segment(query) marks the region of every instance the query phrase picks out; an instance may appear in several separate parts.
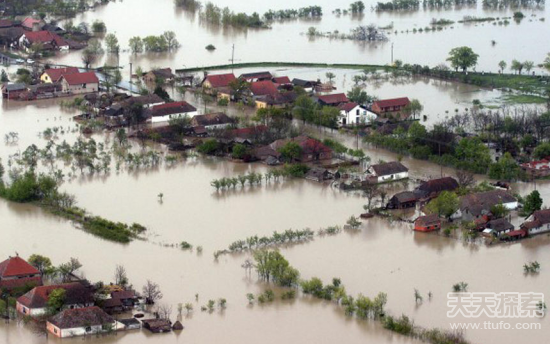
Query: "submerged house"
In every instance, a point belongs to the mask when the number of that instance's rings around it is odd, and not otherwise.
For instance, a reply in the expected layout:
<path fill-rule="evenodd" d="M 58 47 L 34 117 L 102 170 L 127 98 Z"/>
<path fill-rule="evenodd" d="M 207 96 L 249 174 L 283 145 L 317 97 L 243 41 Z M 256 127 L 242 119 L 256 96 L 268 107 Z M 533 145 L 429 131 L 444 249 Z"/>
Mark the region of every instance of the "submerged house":
<path fill-rule="evenodd" d="M 437 214 L 433 214 L 431 215 L 423 216 L 419 217 L 416 219 L 414 229 L 415 231 L 426 232 L 436 231 L 441 229 L 441 221 L 438 215 Z"/>
<path fill-rule="evenodd" d="M 459 210 L 451 217 L 454 219 L 461 218 L 465 221 L 472 221 L 484 217 L 490 217 L 491 208 L 499 204 L 501 204 L 509 210 L 515 210 L 518 206 L 518 202 L 516 198 L 505 190 L 493 190 L 488 192 L 475 193 L 463 196 L 460 199 L 460 205 Z"/>
<path fill-rule="evenodd" d="M 528 217 L 526 222 L 525 222 L 519 227 L 524 230 L 525 230 L 528 235 L 532 235 L 550 232 L 550 209 L 545 209 L 543 210 L 535 211 L 532 215 Z"/>
<path fill-rule="evenodd" d="M 164 68 L 162 69 L 157 69 L 150 71 L 143 76 L 143 80 L 147 83 L 156 83 L 158 79 L 159 80 L 162 80 L 169 83 L 174 81 L 175 76 L 172 72 L 172 68 Z"/>
<path fill-rule="evenodd" d="M 348 98 L 347 97 L 344 93 L 337 93 L 333 94 L 323 95 L 317 97 L 317 101 L 320 105 L 325 106 L 334 106 L 336 107 L 349 102 Z"/>
<path fill-rule="evenodd" d="M 62 89 L 64 93 L 76 94 L 91 93 L 99 91 L 99 80 L 97 76 L 94 72 L 85 72 L 81 73 L 64 74 L 61 78 Z"/>
<path fill-rule="evenodd" d="M 217 91 L 223 88 L 228 88 L 230 83 L 237 79 L 233 73 L 227 73 L 229 74 L 206 75 L 201 84 L 201 85 L 205 92 L 212 93 Z"/>
<path fill-rule="evenodd" d="M 395 161 L 396 162 L 391 162 L 372 165 L 366 171 L 367 175 L 367 179 L 372 182 L 379 183 L 398 180 L 404 179 L 408 178 L 408 168 L 399 162 Z"/>
<path fill-rule="evenodd" d="M 387 209 L 404 209 L 411 208 L 415 207 L 418 199 L 417 193 L 410 191 L 404 191 L 396 194 L 390 199 L 387 205 Z"/>
<path fill-rule="evenodd" d="M 93 294 L 90 289 L 78 282 L 70 283 L 56 285 L 42 286 L 36 287 L 17 299 L 16 308 L 20 314 L 34 316 L 40 316 L 46 314 L 48 306 L 49 295 L 55 290 L 60 289 L 65 290 L 65 295 L 63 309 L 72 309 L 90 307 L 94 305 L 94 299 Z"/>
<path fill-rule="evenodd" d="M 321 142 L 317 140 L 304 135 L 301 135 L 291 139 L 283 139 L 277 140 L 270 144 L 270 146 L 273 150 L 277 151 L 286 144 L 290 142 L 294 142 L 298 144 L 302 149 L 301 156 L 296 159 L 301 162 L 308 162 L 315 161 L 332 159 L 332 149 L 325 145 Z"/>
<path fill-rule="evenodd" d="M 193 127 L 203 127 L 207 130 L 223 129 L 232 125 L 236 122 L 233 119 L 225 114 L 226 113 L 215 113 L 200 115 L 196 115 L 192 118 L 191 123 Z"/>
<path fill-rule="evenodd" d="M 442 178 L 434 179 L 424 182 L 418 186 L 415 190 L 419 198 L 424 202 L 426 202 L 434 198 L 438 197 L 441 192 L 446 191 L 453 191 L 459 188 L 459 184 L 454 178 L 450 177 L 444 177 Z"/>
<path fill-rule="evenodd" d="M 256 72 L 241 74 L 239 78 L 251 83 L 262 81 L 270 81 L 273 77 L 273 75 L 268 71 L 263 71 L 259 72 Z"/>
<path fill-rule="evenodd" d="M 305 175 L 305 179 L 306 179 L 318 182 L 322 182 L 327 180 L 332 179 L 333 175 L 327 169 L 320 167 L 311 167 Z"/>
<path fill-rule="evenodd" d="M 175 102 L 158 105 L 153 106 L 149 111 L 150 116 L 150 120 L 152 123 L 167 122 L 171 119 L 186 116 L 192 117 L 197 115 L 197 110 L 195 107 L 184 101 Z"/>
<path fill-rule="evenodd" d="M 143 329 L 144 328 L 152 332 L 153 333 L 160 333 L 171 332 L 172 328 L 170 320 L 166 319 L 144 319 L 146 320 L 142 320 Z"/>
<path fill-rule="evenodd" d="M 113 318 L 98 307 L 95 306 L 91 307 L 72 309 L 67 309 L 59 313 L 48 320 L 46 324 L 47 330 L 56 337 L 64 338 L 108 332 L 116 329 L 117 323 Z"/>
<path fill-rule="evenodd" d="M 42 274 L 34 267 L 18 256 L 10 257 L 6 260 L 0 263 L 0 289 L 12 290 L 16 288 L 39 286 L 42 286 Z"/>
<path fill-rule="evenodd" d="M 505 218 L 501 218 L 489 221 L 486 225 L 486 229 L 482 233 L 486 235 L 491 235 L 498 238 L 503 238 L 509 234 L 514 231 L 514 226 Z"/>
<path fill-rule="evenodd" d="M 403 98 L 398 98 L 381 100 L 375 101 L 372 106 L 372 111 L 380 115 L 387 115 L 399 113 L 404 111 L 406 107 L 410 104 L 410 100 L 406 97 L 401 97 Z"/>
<path fill-rule="evenodd" d="M 41 76 L 40 79 L 43 83 L 57 83 L 61 81 L 61 79 L 64 75 L 73 74 L 79 73 L 79 69 L 75 67 L 66 67 L 64 68 L 60 68 L 46 69 Z"/>

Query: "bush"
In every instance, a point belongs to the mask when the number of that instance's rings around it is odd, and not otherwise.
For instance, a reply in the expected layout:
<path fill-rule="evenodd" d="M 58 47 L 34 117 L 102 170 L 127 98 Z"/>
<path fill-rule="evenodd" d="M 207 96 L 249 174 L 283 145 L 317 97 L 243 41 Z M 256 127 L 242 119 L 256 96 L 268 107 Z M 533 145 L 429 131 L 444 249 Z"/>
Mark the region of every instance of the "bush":
<path fill-rule="evenodd" d="M 211 155 L 217 152 L 219 148 L 219 143 L 214 139 L 209 139 L 205 141 L 202 144 L 197 147 L 197 151 L 204 154 L 208 154 Z"/>
<path fill-rule="evenodd" d="M 216 47 L 214 45 L 210 44 L 206 46 L 205 49 L 209 51 L 212 51 L 216 49 Z"/>
<path fill-rule="evenodd" d="M 224 97 L 224 98 L 219 99 L 217 103 L 219 107 L 220 106 L 227 106 L 229 105 L 229 101 L 228 99 Z"/>

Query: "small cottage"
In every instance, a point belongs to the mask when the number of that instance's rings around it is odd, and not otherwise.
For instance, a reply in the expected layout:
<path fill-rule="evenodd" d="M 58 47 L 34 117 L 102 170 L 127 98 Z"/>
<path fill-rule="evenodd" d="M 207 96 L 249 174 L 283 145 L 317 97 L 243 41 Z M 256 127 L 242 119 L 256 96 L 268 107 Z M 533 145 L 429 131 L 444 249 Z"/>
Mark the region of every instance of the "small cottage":
<path fill-rule="evenodd" d="M 29 286 L 42 286 L 42 274 L 34 267 L 18 256 L 10 257 L 6 260 L 0 263 L 0 289 L 12 290 L 15 288 L 19 288 Z"/>
<path fill-rule="evenodd" d="M 158 105 L 153 106 L 149 111 L 150 115 L 150 121 L 153 123 L 167 122 L 171 119 L 186 116 L 192 117 L 197 115 L 197 109 L 190 104 L 184 101 L 175 102 Z"/>
<path fill-rule="evenodd" d="M 207 130 L 222 129 L 232 125 L 236 122 L 224 113 L 210 113 L 212 114 L 196 115 L 191 120 L 192 126 L 202 126 Z"/>
<path fill-rule="evenodd" d="M 429 232 L 436 231 L 441 229 L 441 221 L 438 215 L 436 214 L 432 214 L 430 215 L 418 217 L 415 221 L 414 231 L 426 232 Z"/>
<path fill-rule="evenodd" d="M 160 333 L 171 332 L 172 329 L 170 320 L 166 319 L 144 319 L 146 320 L 142 320 L 142 322 L 143 328 L 147 329 L 153 333 Z"/>
<path fill-rule="evenodd" d="M 98 307 L 91 307 L 74 309 L 67 309 L 50 318 L 46 324 L 47 331 L 59 338 L 64 338 L 109 332 L 109 331 L 116 330 L 117 323 L 113 318 Z"/>
<path fill-rule="evenodd" d="M 526 222 L 523 223 L 520 227 L 526 231 L 528 235 L 532 235 L 550 232 L 550 209 L 545 209 L 543 210 L 535 211 L 532 215 L 528 217 Z"/>
<path fill-rule="evenodd" d="M 367 175 L 367 179 L 377 183 L 381 183 L 386 182 L 404 179 L 408 178 L 408 168 L 399 162 L 395 161 L 396 162 L 391 162 L 372 165 L 366 171 Z"/>
<path fill-rule="evenodd" d="M 42 286 L 36 287 L 17 299 L 16 308 L 20 314 L 34 316 L 40 316 L 47 313 L 49 296 L 54 290 L 61 289 L 65 290 L 65 296 L 63 304 L 63 309 L 72 309 L 89 307 L 94 305 L 94 299 L 93 294 L 90 289 L 78 282 L 70 283 L 56 285 Z"/>
<path fill-rule="evenodd" d="M 336 94 L 331 94 L 318 96 L 317 99 L 318 103 L 323 106 L 339 106 L 345 103 L 348 103 L 349 101 L 347 97 L 344 93 L 340 93 Z"/>
<path fill-rule="evenodd" d="M 64 93 L 75 94 L 91 93 L 99 91 L 99 80 L 94 72 L 86 72 L 82 73 L 65 74 L 61 78 L 62 90 Z"/>
<path fill-rule="evenodd" d="M 518 202 L 516 198 L 508 192 L 504 190 L 493 190 L 488 192 L 475 193 L 463 196 L 460 199 L 460 205 L 459 210 L 451 217 L 454 219 L 461 218 L 465 221 L 472 221 L 481 217 L 490 215 L 491 208 L 499 204 L 501 204 L 509 210 L 515 210 L 518 206 Z"/>
<path fill-rule="evenodd" d="M 410 104 L 410 100 L 406 97 L 401 97 L 403 98 L 398 98 L 382 100 L 375 101 L 372 106 L 372 111 L 380 115 L 384 115 L 391 114 L 403 111 Z"/>
<path fill-rule="evenodd" d="M 141 329 L 141 322 L 135 318 L 130 318 L 126 319 L 121 319 L 117 321 L 124 325 L 124 330 L 132 330 Z"/>
<path fill-rule="evenodd" d="M 492 220 L 487 223 L 486 228 L 482 233 L 486 235 L 491 235 L 495 237 L 500 238 L 505 236 L 505 234 L 509 234 L 510 232 L 514 231 L 514 227 L 508 220 L 503 218 Z"/>
<path fill-rule="evenodd" d="M 332 175 L 328 170 L 321 167 L 311 167 L 305 175 L 305 179 L 306 179 L 318 182 L 322 182 L 327 180 L 332 179 Z"/>
<path fill-rule="evenodd" d="M 418 199 L 416 193 L 409 191 L 404 191 L 396 194 L 390 199 L 387 205 L 387 209 L 404 209 L 411 208 L 415 207 Z"/>

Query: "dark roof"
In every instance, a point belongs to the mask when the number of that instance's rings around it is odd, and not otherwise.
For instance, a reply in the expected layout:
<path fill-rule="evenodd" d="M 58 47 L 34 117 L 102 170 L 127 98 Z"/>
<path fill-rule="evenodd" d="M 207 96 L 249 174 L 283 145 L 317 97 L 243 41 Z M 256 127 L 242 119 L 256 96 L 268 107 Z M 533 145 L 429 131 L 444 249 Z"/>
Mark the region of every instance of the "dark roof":
<path fill-rule="evenodd" d="M 7 91 L 12 92 L 10 91 L 15 91 L 26 90 L 27 88 L 27 86 L 23 83 L 5 83 L 2 88 Z"/>
<path fill-rule="evenodd" d="M 111 295 L 112 298 L 123 300 L 130 299 L 135 299 L 136 297 L 135 292 L 132 290 L 123 290 L 125 291 L 120 291 L 112 292 Z"/>
<path fill-rule="evenodd" d="M 67 309 L 50 318 L 48 322 L 62 329 L 78 328 L 86 326 L 94 326 L 113 323 L 115 321 L 112 317 L 96 306 L 73 309 Z"/>
<path fill-rule="evenodd" d="M 546 224 L 550 223 L 550 209 L 545 209 L 543 210 L 539 210 L 534 212 L 533 215 L 533 219 L 541 224 Z"/>
<path fill-rule="evenodd" d="M 450 177 L 442 177 L 444 178 L 433 179 L 425 182 L 418 186 L 417 190 L 421 191 L 426 197 L 433 193 L 439 193 L 443 191 L 452 191 L 458 188 L 459 186 L 458 182 L 454 178 Z"/>
<path fill-rule="evenodd" d="M 230 134 L 235 137 L 238 137 L 248 139 L 254 136 L 255 135 L 262 133 L 268 130 L 268 127 L 264 125 L 259 125 L 257 126 L 242 128 L 231 130 Z"/>
<path fill-rule="evenodd" d="M 79 69 L 76 67 L 67 67 L 63 68 L 47 69 L 43 73 L 48 74 L 53 82 L 56 82 L 60 80 L 62 76 L 66 75 L 71 74 L 79 73 Z"/>
<path fill-rule="evenodd" d="M 9 277 L 30 275 L 39 274 L 39 271 L 34 267 L 18 256 L 14 256 L 16 257 L 11 257 L 4 261 L 0 263 L 0 277 L 3 278 Z"/>
<path fill-rule="evenodd" d="M 173 330 L 183 330 L 184 328 L 184 327 L 180 321 L 179 320 L 175 322 L 172 327 Z"/>
<path fill-rule="evenodd" d="M 16 300 L 20 303 L 29 308 L 43 308 L 47 306 L 49 296 L 53 290 L 60 289 L 66 290 L 64 305 L 93 303 L 94 299 L 91 291 L 80 283 L 76 282 L 75 283 L 61 284 L 57 285 L 41 286 L 36 287 Z"/>
<path fill-rule="evenodd" d="M 312 81 L 300 79 L 295 78 L 292 80 L 292 84 L 295 86 L 306 87 L 312 87 L 317 83 L 314 81 Z"/>
<path fill-rule="evenodd" d="M 261 72 L 257 72 L 241 74 L 240 78 L 247 80 L 254 79 L 270 79 L 273 77 L 271 73 L 267 71 L 263 71 Z"/>
<path fill-rule="evenodd" d="M 234 123 L 234 120 L 225 114 L 223 113 L 214 113 L 210 114 L 198 115 L 193 117 L 193 121 L 199 126 L 207 126 L 223 124 L 229 124 Z"/>
<path fill-rule="evenodd" d="M 165 79 L 170 79 L 174 77 L 174 75 L 172 72 L 171 68 L 163 68 L 165 69 L 160 69 L 152 70 L 151 72 L 157 77 Z"/>
<path fill-rule="evenodd" d="M 358 104 L 354 102 L 350 102 L 342 104 L 339 107 L 339 109 L 345 111 L 345 112 L 349 112 L 353 110 L 354 108 L 358 106 Z"/>
<path fill-rule="evenodd" d="M 396 194 L 391 198 L 393 199 L 394 197 L 396 201 L 400 203 L 414 202 L 417 201 L 418 197 L 417 196 L 414 192 L 408 191 L 404 191 Z"/>
<path fill-rule="evenodd" d="M 184 101 L 179 102 L 175 102 L 169 103 L 153 106 L 151 113 L 153 117 L 164 116 L 174 114 L 194 112 L 197 110 L 195 107 Z"/>
<path fill-rule="evenodd" d="M 460 209 L 464 211 L 466 210 L 470 212 L 473 216 L 478 216 L 489 211 L 494 206 L 500 203 L 506 203 L 517 202 L 516 198 L 509 193 L 503 190 L 494 190 L 486 192 L 476 193 L 463 196 L 460 199 Z"/>
<path fill-rule="evenodd" d="M 268 157 L 274 157 L 278 158 L 282 155 L 281 154 L 270 146 L 266 144 L 266 146 L 259 147 L 254 150 L 254 156 L 258 159 L 264 159 Z"/>
<path fill-rule="evenodd" d="M 250 90 L 254 96 L 259 96 L 274 95 L 278 93 L 277 87 L 273 82 L 269 80 L 264 80 L 266 81 L 260 81 L 254 82 L 250 84 Z"/>
<path fill-rule="evenodd" d="M 91 84 L 95 83 L 99 84 L 99 80 L 97 76 L 94 72 L 84 72 L 82 73 L 67 74 L 62 77 L 69 85 L 87 84 Z"/>
<path fill-rule="evenodd" d="M 439 216 L 436 214 L 430 214 L 432 215 L 422 216 L 417 218 L 415 222 L 415 225 L 424 226 L 431 226 L 429 225 L 439 224 L 440 222 Z"/>
<path fill-rule="evenodd" d="M 279 105 L 290 104 L 294 102 L 297 98 L 298 96 L 295 92 L 291 91 L 289 92 L 277 93 L 258 98 L 259 101 L 263 101 L 267 103 L 269 105 Z"/>
<path fill-rule="evenodd" d="M 347 97 L 344 93 L 336 93 L 338 94 L 333 94 L 318 96 L 318 100 L 323 103 L 329 105 L 337 105 L 342 103 L 346 103 L 349 101 Z"/>
<path fill-rule="evenodd" d="M 9 27 L 5 28 L 0 28 L 0 37 L 8 39 L 14 41 L 19 39 L 26 31 L 21 27 Z"/>
<path fill-rule="evenodd" d="M 271 80 L 275 83 L 278 84 L 290 84 L 291 82 L 289 78 L 290 77 L 284 76 L 280 77 L 275 77 Z"/>
<path fill-rule="evenodd" d="M 399 106 L 403 106 L 401 107 L 407 106 L 410 102 L 409 98 L 405 97 L 401 97 L 403 98 L 398 98 L 382 100 L 375 101 L 373 105 L 375 104 L 381 108 L 392 107 Z"/>
<path fill-rule="evenodd" d="M 208 80 L 213 88 L 226 87 L 233 81 L 237 78 L 235 76 L 232 72 L 227 74 L 211 75 L 207 75 L 204 80 Z"/>
<path fill-rule="evenodd" d="M 144 327 L 155 333 L 162 332 L 170 332 L 171 330 L 171 323 L 169 320 L 165 319 L 146 319 L 141 321 Z"/>
<path fill-rule="evenodd" d="M 122 319 L 116 320 L 121 323 L 127 327 L 130 326 L 137 325 L 141 326 L 141 322 L 135 318 L 130 318 L 126 319 Z"/>
<path fill-rule="evenodd" d="M 395 161 L 396 162 L 391 162 L 373 165 L 371 166 L 377 176 L 382 176 L 394 174 L 398 173 L 407 172 L 408 170 L 409 169 L 399 162 Z"/>
<path fill-rule="evenodd" d="M 508 230 L 512 230 L 515 228 L 514 227 L 508 220 L 504 218 L 499 218 L 501 219 L 492 220 L 487 223 L 487 227 L 494 230 L 494 231 L 499 232 Z"/>
<path fill-rule="evenodd" d="M 164 100 L 157 95 L 155 94 L 148 94 L 150 95 L 145 95 L 133 97 L 128 98 L 121 102 L 122 105 L 126 107 L 132 106 L 134 104 L 150 105 L 153 104 L 160 104 L 164 103 Z"/>

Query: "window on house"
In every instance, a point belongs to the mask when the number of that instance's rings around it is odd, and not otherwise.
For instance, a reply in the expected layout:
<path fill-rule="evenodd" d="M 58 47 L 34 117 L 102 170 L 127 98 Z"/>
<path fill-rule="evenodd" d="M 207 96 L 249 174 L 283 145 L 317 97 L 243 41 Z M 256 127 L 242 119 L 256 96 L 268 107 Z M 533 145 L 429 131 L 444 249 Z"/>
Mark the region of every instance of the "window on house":
<path fill-rule="evenodd" d="M 89 326 L 85 328 L 86 333 L 87 332 L 90 332 L 91 331 L 91 327 Z"/>

